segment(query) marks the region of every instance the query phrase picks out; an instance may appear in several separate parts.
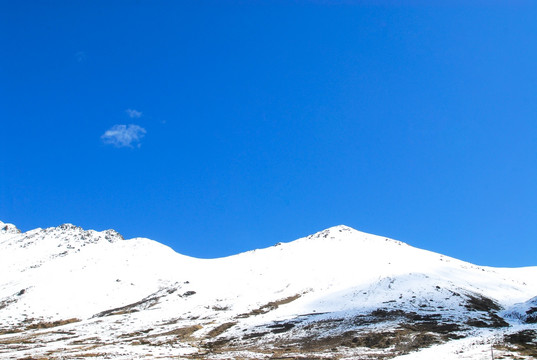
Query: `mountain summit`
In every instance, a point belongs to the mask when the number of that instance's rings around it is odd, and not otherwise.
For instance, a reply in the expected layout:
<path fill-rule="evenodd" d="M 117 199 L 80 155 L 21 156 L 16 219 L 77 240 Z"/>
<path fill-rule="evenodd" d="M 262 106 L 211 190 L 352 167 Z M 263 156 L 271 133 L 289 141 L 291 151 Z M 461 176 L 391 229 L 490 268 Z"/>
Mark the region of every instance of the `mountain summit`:
<path fill-rule="evenodd" d="M 16 234 L 20 233 L 20 230 L 16 228 L 16 226 L 12 224 L 4 223 L 1 220 L 0 222 L 0 234 Z"/>
<path fill-rule="evenodd" d="M 333 227 L 294 241 L 219 259 L 198 259 L 178 254 L 170 248 L 152 240 L 140 238 L 126 240 L 114 230 L 87 231 L 70 224 L 20 233 L 13 224 L 0 224 L 0 357 L 63 359 L 87 358 L 148 359 L 156 357 L 194 359 L 283 359 L 340 359 L 347 358 L 378 359 L 399 357 L 406 359 L 428 359 L 433 351 L 436 359 L 471 358 L 482 351 L 490 351 L 491 342 L 503 356 L 535 356 L 537 267 L 513 269 L 483 267 L 417 248 L 395 240 L 364 233 L 342 225 Z"/>

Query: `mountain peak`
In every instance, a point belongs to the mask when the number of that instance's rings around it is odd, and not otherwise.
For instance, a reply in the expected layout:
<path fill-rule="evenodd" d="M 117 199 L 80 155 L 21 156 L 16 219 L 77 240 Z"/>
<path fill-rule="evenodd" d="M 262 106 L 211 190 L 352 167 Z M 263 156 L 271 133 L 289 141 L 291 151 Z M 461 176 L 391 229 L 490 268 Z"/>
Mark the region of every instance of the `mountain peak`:
<path fill-rule="evenodd" d="M 334 238 L 338 237 L 343 233 L 347 233 L 356 232 L 358 231 L 354 229 L 345 225 L 337 225 L 318 232 L 307 237 L 308 239 L 329 238 Z"/>
<path fill-rule="evenodd" d="M 64 230 L 78 230 L 78 229 L 82 230 L 82 228 L 78 226 L 69 223 L 66 223 L 59 225 L 57 228 Z"/>
<path fill-rule="evenodd" d="M 101 231 L 89 230 L 85 230 L 81 227 L 69 223 L 65 223 L 56 227 L 52 227 L 42 230 L 47 234 L 51 235 L 56 238 L 66 240 L 73 240 L 88 243 L 95 243 L 104 240 L 111 243 L 122 240 L 124 240 L 123 236 L 118 232 L 112 229 Z"/>
<path fill-rule="evenodd" d="M 14 225 L 10 223 L 5 223 L 1 221 L 0 222 L 0 234 L 18 234 L 22 232 Z"/>

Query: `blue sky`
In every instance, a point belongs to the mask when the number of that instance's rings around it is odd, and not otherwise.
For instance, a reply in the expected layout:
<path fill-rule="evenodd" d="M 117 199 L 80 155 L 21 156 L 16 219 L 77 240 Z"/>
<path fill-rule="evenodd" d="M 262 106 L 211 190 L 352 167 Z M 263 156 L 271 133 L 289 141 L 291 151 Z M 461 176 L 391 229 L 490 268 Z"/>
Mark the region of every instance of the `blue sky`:
<path fill-rule="evenodd" d="M 528 2 L 461 5 L 436 5 L 359 2 L 253 1 L 0 1 L 0 107 L 1 111 L 0 172 L 0 219 L 27 230 L 70 222 L 88 229 L 116 229 L 126 237 L 145 236 L 166 244 L 181 253 L 199 257 L 223 256 L 291 240 L 339 224 L 405 241 L 412 245 L 484 265 L 505 266 L 537 265 L 537 3 Z"/>

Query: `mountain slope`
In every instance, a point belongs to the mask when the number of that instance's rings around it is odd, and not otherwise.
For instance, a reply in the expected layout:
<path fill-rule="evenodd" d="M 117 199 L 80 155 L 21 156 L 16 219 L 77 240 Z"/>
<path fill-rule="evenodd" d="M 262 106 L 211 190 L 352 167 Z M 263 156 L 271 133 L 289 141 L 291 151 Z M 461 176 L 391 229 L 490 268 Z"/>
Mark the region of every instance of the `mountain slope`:
<path fill-rule="evenodd" d="M 177 356 L 197 358 L 249 358 L 272 357 L 342 358 L 352 356 L 375 358 L 392 357 L 437 344 L 462 342 L 473 337 L 504 336 L 522 331 L 534 331 L 533 318 L 534 298 L 537 294 L 537 267 L 510 269 L 482 267 L 410 246 L 401 242 L 360 232 L 345 226 L 337 226 L 298 240 L 223 258 L 207 260 L 184 256 L 157 242 L 141 238 L 125 240 L 115 231 L 87 231 L 69 224 L 21 233 L 13 225 L 0 222 L 0 335 L 0 355 L 14 358 L 26 356 L 147 358 Z"/>

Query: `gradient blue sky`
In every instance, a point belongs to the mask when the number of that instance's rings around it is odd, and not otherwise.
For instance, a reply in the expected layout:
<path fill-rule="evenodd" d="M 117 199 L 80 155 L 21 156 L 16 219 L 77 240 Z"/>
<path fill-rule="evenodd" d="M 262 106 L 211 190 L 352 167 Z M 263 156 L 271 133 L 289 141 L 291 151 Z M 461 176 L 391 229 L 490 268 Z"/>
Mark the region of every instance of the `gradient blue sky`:
<path fill-rule="evenodd" d="M 376 7 L 370 2 L 341 3 L 293 1 L 0 1 L 0 119 L 0 219 L 27 230 L 70 222 L 88 229 L 116 229 L 126 237 L 144 236 L 168 244 L 180 253 L 200 257 L 223 256 L 291 240 L 339 224 L 404 241 L 412 245 L 484 265 L 505 266 L 537 265 L 537 2 L 454 5 L 398 5 L 392 1 Z"/>

